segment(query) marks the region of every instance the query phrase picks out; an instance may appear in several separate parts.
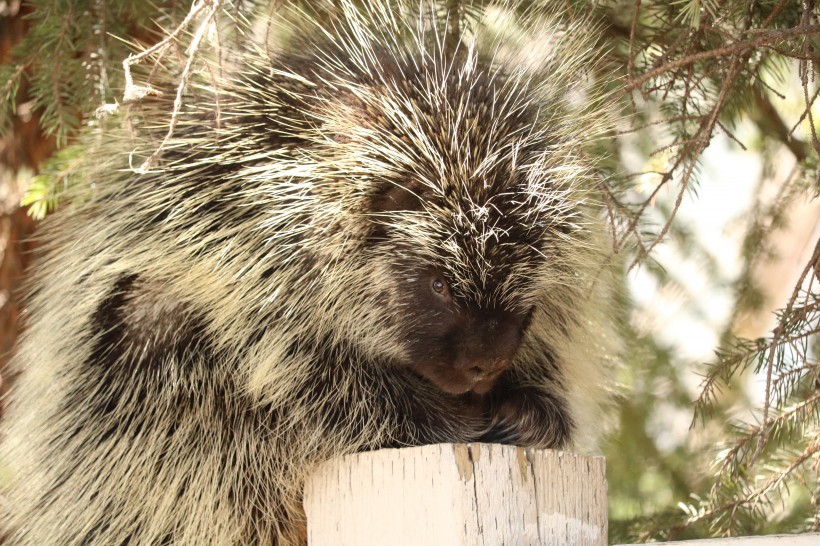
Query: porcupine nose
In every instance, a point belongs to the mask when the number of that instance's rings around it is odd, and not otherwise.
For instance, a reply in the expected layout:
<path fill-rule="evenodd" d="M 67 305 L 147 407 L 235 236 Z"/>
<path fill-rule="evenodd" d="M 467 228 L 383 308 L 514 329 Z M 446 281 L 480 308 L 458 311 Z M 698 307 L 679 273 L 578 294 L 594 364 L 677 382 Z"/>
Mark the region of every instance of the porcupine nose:
<path fill-rule="evenodd" d="M 507 359 L 489 358 L 472 359 L 460 371 L 463 383 L 472 392 L 479 395 L 483 395 L 490 391 L 504 371 L 510 366 L 511 361 Z"/>
<path fill-rule="evenodd" d="M 476 320 L 471 326 L 462 346 L 458 352 L 454 367 L 469 381 L 478 382 L 492 381 L 510 366 L 520 343 L 520 337 L 517 324 L 513 321 L 503 320 L 503 315 L 500 320 L 495 317 L 482 317 L 483 320 Z"/>
<path fill-rule="evenodd" d="M 472 359 L 466 364 L 465 375 L 472 380 L 479 381 L 485 380 L 507 368 L 510 363 L 505 359 L 491 359 L 493 360 L 481 359 L 476 360 Z"/>
<path fill-rule="evenodd" d="M 513 351 L 503 350 L 499 345 L 497 338 L 486 336 L 476 337 L 462 346 L 453 368 L 461 372 L 467 380 L 478 382 L 494 378 L 511 365 Z"/>

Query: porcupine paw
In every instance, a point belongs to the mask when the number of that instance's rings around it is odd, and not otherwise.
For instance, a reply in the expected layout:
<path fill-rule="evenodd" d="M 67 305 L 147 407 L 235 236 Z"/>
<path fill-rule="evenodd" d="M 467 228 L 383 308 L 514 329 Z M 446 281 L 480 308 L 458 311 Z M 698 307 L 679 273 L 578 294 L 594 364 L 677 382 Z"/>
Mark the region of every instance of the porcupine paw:
<path fill-rule="evenodd" d="M 479 441 L 494 443 L 499 443 L 527 447 L 550 448 L 560 448 L 565 444 L 570 434 L 570 422 L 567 413 L 553 396 L 534 389 L 522 388 L 505 393 L 504 397 L 497 402 L 491 416 L 491 424 Z"/>

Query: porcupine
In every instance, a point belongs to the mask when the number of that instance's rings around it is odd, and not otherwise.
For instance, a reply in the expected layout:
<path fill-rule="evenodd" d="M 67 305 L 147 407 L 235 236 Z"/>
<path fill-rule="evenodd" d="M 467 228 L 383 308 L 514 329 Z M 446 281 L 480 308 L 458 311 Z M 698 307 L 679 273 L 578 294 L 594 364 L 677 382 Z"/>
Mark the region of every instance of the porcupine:
<path fill-rule="evenodd" d="M 513 17 L 514 2 L 450 15 L 442 3 L 380 0 L 344 2 L 331 15 L 283 6 L 274 14 L 274 44 L 236 46 L 215 88 L 188 95 L 173 137 L 162 146 L 158 164 L 142 172 L 127 169 L 134 149 L 111 137 L 120 152 L 92 157 L 81 189 L 86 199 L 45 221 L 42 249 L 27 302 L 28 324 L 13 365 L 22 372 L 10 404 L 2 455 L 15 477 L 5 492 L 3 524 L 10 545 L 304 544 L 300 492 L 304 477 L 314 463 L 349 452 L 443 442 L 497 442 L 526 446 L 590 450 L 603 427 L 613 348 L 607 242 L 596 195 L 596 168 L 582 147 L 607 125 L 582 77 L 591 57 L 589 32 L 580 25 L 568 30 L 544 9 Z M 142 150 L 156 149 L 162 125 L 149 118 L 136 132 Z"/>

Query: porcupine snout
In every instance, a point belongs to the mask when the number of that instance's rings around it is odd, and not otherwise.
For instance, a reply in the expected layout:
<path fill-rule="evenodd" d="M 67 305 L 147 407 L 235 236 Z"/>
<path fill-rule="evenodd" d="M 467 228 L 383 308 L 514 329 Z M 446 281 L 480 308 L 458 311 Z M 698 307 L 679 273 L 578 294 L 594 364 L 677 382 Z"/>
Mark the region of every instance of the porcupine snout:
<path fill-rule="evenodd" d="M 517 318 L 507 313 L 495 313 L 491 315 L 478 315 L 467 323 L 460 333 L 455 349 L 455 357 L 452 362 L 453 370 L 462 375 L 466 383 L 472 383 L 471 391 L 481 395 L 490 390 L 497 380 L 512 364 L 521 342 L 521 325 Z"/>
<path fill-rule="evenodd" d="M 522 340 L 527 318 L 519 313 L 496 310 L 485 311 L 475 310 L 455 313 L 447 324 L 437 324 L 440 335 L 426 336 L 411 344 L 411 354 L 417 351 L 415 359 L 411 357 L 411 365 L 416 371 L 443 391 L 452 394 L 471 392 L 481 395 L 490 391 L 502 375 L 512 366 Z"/>

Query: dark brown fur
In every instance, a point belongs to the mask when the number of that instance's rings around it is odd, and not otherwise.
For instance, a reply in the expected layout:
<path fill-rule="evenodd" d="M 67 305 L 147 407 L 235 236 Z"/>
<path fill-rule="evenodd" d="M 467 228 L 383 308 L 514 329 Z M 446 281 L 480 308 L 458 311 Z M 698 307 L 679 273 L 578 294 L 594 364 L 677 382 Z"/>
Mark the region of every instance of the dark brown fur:
<path fill-rule="evenodd" d="M 87 199 L 47 221 L 42 236 L 50 242 L 39 259 L 29 311 L 31 321 L 14 362 L 23 374 L 12 402 L 1 453 L 15 478 L 5 489 L 3 525 L 10 545 L 300 545 L 305 542 L 300 499 L 303 478 L 318 461 L 356 451 L 440 442 L 500 442 L 526 446 L 591 449 L 601 430 L 614 339 L 608 313 L 607 245 L 594 202 L 595 181 L 579 147 L 581 129 L 600 121 L 594 111 L 575 112 L 565 100 L 585 60 L 570 57 L 588 49 L 576 28 L 533 68 L 499 54 L 498 39 L 484 37 L 480 11 L 461 22 L 471 30 L 453 55 L 440 48 L 445 19 L 413 3 L 372 1 L 359 8 L 347 2 L 323 37 L 320 18 L 286 10 L 277 21 L 293 32 L 272 58 L 250 48 L 236 50 L 236 64 L 214 92 L 219 101 L 191 97 L 158 167 L 144 173 L 127 170 L 128 161 L 154 152 L 163 131 L 138 126 L 138 143 L 90 158 L 85 179 L 98 185 L 89 199 L 85 183 L 73 190 Z M 540 12 L 518 34 L 533 33 L 554 19 Z M 222 111 L 218 125 L 210 112 L 217 102 Z"/>

